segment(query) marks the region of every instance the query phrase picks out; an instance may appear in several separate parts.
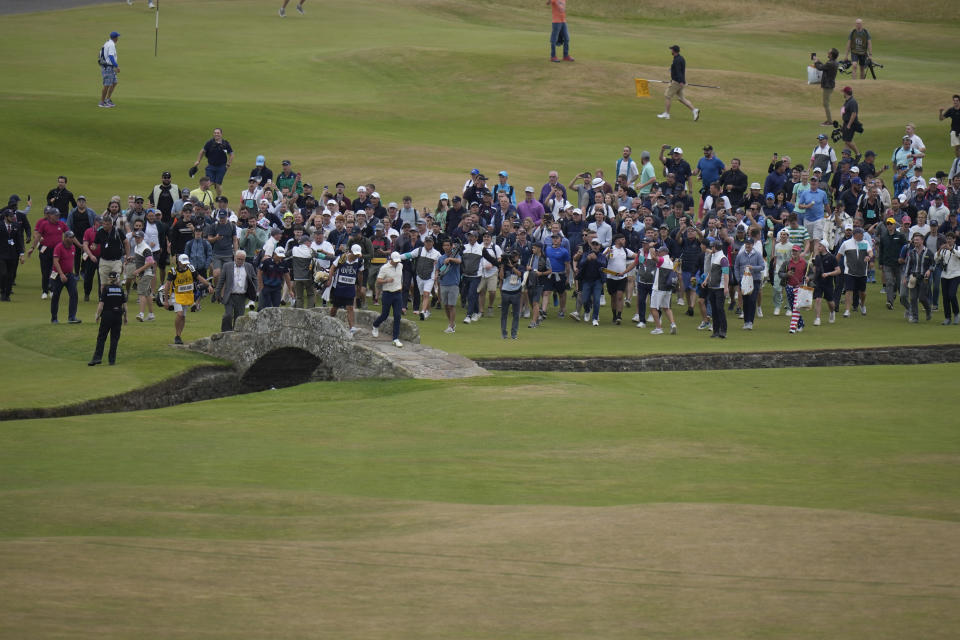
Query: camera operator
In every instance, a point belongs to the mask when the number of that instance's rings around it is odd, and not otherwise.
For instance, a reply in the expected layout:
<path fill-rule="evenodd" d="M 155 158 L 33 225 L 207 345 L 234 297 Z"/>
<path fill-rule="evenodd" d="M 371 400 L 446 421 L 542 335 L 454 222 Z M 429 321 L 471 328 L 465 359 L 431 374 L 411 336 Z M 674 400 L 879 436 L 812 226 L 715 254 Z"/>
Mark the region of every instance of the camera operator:
<path fill-rule="evenodd" d="M 856 78 L 856 74 L 858 67 L 860 72 L 860 79 L 865 79 L 869 59 L 872 57 L 872 40 L 868 30 L 863 28 L 863 21 L 859 17 L 855 22 L 855 27 L 850 33 L 848 40 L 846 51 L 847 58 L 852 54 L 853 66 L 853 77 Z"/>
<path fill-rule="evenodd" d="M 822 102 L 825 112 L 825 121 L 820 124 L 823 126 L 831 126 L 833 121 L 830 106 L 830 99 L 835 86 L 836 77 L 839 69 L 838 61 L 839 51 L 835 48 L 831 48 L 828 54 L 828 58 L 826 62 L 820 61 L 815 53 L 811 54 L 814 62 L 814 67 L 821 72 L 821 77 L 820 84 L 822 91 Z"/>
<path fill-rule="evenodd" d="M 842 91 L 845 100 L 842 110 L 842 115 L 843 121 L 841 127 L 841 136 L 847 148 L 854 154 L 853 163 L 859 162 L 861 155 L 856 145 L 853 141 L 855 133 L 863 133 L 863 126 L 859 119 L 859 108 L 858 103 L 853 96 L 853 89 L 847 85 Z"/>

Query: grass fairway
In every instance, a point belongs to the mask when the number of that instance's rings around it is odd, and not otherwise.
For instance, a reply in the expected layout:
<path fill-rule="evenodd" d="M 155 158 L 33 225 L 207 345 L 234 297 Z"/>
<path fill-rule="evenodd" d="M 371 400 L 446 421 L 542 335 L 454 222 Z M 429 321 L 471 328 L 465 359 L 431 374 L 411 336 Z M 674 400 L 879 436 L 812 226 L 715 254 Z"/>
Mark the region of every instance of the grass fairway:
<path fill-rule="evenodd" d="M 469 381 L 321 383 L 149 412 L 0 423 L 0 638 L 439 638 L 731 638 L 956 638 L 960 629 L 960 435 L 942 405 L 957 377 L 957 365 L 643 374 L 499 374 Z M 275 17 L 278 2 L 243 0 L 163 0 L 159 59 L 153 57 L 153 16 L 140 1 L 0 19 L 0 103 L 6 127 L 3 189 L 39 200 L 62 172 L 98 211 L 112 194 L 146 193 L 166 168 L 180 184 L 213 126 L 221 126 L 239 154 L 224 189 L 235 203 L 255 155 L 263 153 L 276 171 L 288 156 L 314 185 L 374 181 L 389 202 L 409 192 L 421 206 L 460 186 L 469 168 L 508 169 L 514 186 L 541 185 L 551 167 L 566 181 L 582 169 L 611 168 L 623 144 L 654 150 L 664 142 L 694 151 L 711 142 L 725 161 L 738 154 L 752 180 L 760 178 L 773 151 L 806 161 L 821 120 L 819 89 L 802 84 L 808 53 L 842 45 L 855 16 L 827 14 L 820 0 L 737 2 L 730 0 L 571 0 L 574 65 L 547 63 L 547 11 L 541 1 L 312 0 L 305 16 Z M 93 303 L 81 304 L 82 325 L 50 327 L 34 261 L 23 268 L 13 304 L 0 306 L 3 408 L 61 404 L 141 386 L 207 360 L 171 348 L 172 314 L 124 329 L 118 367 L 86 368 L 94 340 Z M 679 336 L 654 337 L 630 326 L 592 328 L 554 319 L 516 343 L 500 341 L 492 318 L 446 337 L 436 316 L 422 326 L 424 342 L 469 356 L 656 353 L 954 342 L 955 328 L 904 324 L 872 288 L 869 315 L 787 336 L 785 318 L 767 315 L 752 334 L 736 330 L 720 345 L 695 332 L 695 320 L 682 316 Z M 957 90 L 951 62 L 960 51 L 952 2 L 932 0 L 921 8 L 880 0 L 860 5 L 884 69 L 880 81 L 855 84 L 867 130 L 859 146 L 886 155 L 911 119 L 928 145 L 927 168 L 947 165 L 946 129 L 935 114 Z M 684 47 L 690 82 L 721 85 L 719 92 L 689 91 L 704 117 L 656 120 L 662 100 L 633 98 L 633 77 L 665 78 L 673 42 Z M 95 51 L 113 28 L 122 33 L 118 109 L 98 109 Z M 211 304 L 188 317 L 187 340 L 217 331 L 221 308 Z"/>
<path fill-rule="evenodd" d="M 957 367 L 939 366 L 730 372 L 709 379 L 701 373 L 552 375 L 512 375 L 442 384 L 425 382 L 319 384 L 138 414 L 7 423 L 0 433 L 0 487 L 3 637 L 54 637 L 69 627 L 75 636 L 140 637 L 162 628 L 164 637 L 369 637 L 711 637 L 953 637 L 958 626 L 958 553 L 960 438 L 933 402 L 920 404 L 907 421 L 889 402 L 850 403 L 847 388 L 852 378 L 878 398 L 895 398 L 905 374 L 922 389 L 939 386 Z M 478 411 L 423 411 L 439 396 L 475 398 Z M 390 413 L 388 421 L 357 417 L 360 403 L 377 403 L 365 416 Z M 816 407 L 789 389 L 818 389 Z M 731 399 L 751 398 L 750 411 L 737 410 Z M 694 409 L 679 401 L 696 396 Z"/>

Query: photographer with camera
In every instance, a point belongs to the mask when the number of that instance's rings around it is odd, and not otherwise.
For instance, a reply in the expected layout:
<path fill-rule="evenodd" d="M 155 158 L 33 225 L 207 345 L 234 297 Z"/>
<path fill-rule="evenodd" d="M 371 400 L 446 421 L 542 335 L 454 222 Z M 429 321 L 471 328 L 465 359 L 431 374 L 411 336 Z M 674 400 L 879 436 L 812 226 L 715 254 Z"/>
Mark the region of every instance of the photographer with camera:
<path fill-rule="evenodd" d="M 815 52 L 810 55 L 814 63 L 814 67 L 821 72 L 821 77 L 820 84 L 822 91 L 822 102 L 825 112 L 825 121 L 820 124 L 823 126 L 831 126 L 833 121 L 830 106 L 830 99 L 835 86 L 836 77 L 839 69 L 838 59 L 839 51 L 835 48 L 831 48 L 828 54 L 828 58 L 826 62 L 820 61 Z"/>
<path fill-rule="evenodd" d="M 853 162 L 858 162 L 861 155 L 856 145 L 853 141 L 854 135 L 863 132 L 863 126 L 859 119 L 859 104 L 853 96 L 853 89 L 847 85 L 842 91 L 845 101 L 841 111 L 843 122 L 840 128 L 841 138 L 854 155 Z"/>

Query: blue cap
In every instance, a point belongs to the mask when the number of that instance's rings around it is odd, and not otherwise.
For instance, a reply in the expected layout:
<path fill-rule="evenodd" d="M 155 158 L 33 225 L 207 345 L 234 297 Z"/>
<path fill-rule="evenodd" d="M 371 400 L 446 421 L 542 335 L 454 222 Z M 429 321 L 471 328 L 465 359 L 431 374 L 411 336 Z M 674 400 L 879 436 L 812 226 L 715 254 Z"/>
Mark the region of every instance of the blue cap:
<path fill-rule="evenodd" d="M 265 157 L 262 155 L 258 155 L 256 158 L 256 163 L 255 161 L 256 166 L 264 166 L 265 164 Z"/>
<path fill-rule="evenodd" d="M 119 32 L 113 31 L 110 34 L 110 38 L 116 38 L 120 36 Z"/>
<path fill-rule="evenodd" d="M 858 177 L 855 177 L 851 179 L 851 184 L 863 184 L 862 180 Z"/>
<path fill-rule="evenodd" d="M 503 171 L 500 171 L 498 175 L 504 177 L 508 177 L 508 173 L 507 172 L 502 170 Z"/>
<path fill-rule="evenodd" d="M 766 198 L 775 199 L 775 197 L 774 193 L 770 192 L 769 191 L 766 195 Z"/>
<path fill-rule="evenodd" d="M 479 175 L 480 172 L 479 169 L 475 168 L 471 170 L 471 175 Z"/>

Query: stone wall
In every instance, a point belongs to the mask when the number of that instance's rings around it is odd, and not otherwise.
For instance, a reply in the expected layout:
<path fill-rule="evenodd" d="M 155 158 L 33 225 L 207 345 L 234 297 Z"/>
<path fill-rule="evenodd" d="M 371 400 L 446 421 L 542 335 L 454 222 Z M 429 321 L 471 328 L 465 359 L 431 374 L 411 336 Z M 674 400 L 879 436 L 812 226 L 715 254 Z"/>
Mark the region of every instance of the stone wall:
<path fill-rule="evenodd" d="M 53 418 L 78 415 L 148 410 L 192 402 L 230 396 L 255 390 L 246 389 L 240 384 L 239 377 L 233 367 L 228 365 L 203 365 L 152 385 L 122 393 L 73 404 L 55 407 L 13 409 L 0 411 L 0 421 L 42 418 Z"/>
<path fill-rule="evenodd" d="M 728 353 L 658 354 L 646 356 L 571 358 L 559 357 L 477 359 L 477 363 L 489 370 L 520 371 L 645 372 L 664 371 L 751 369 L 802 367 L 924 364 L 960 362 L 960 344 L 905 346 L 831 350 Z"/>

